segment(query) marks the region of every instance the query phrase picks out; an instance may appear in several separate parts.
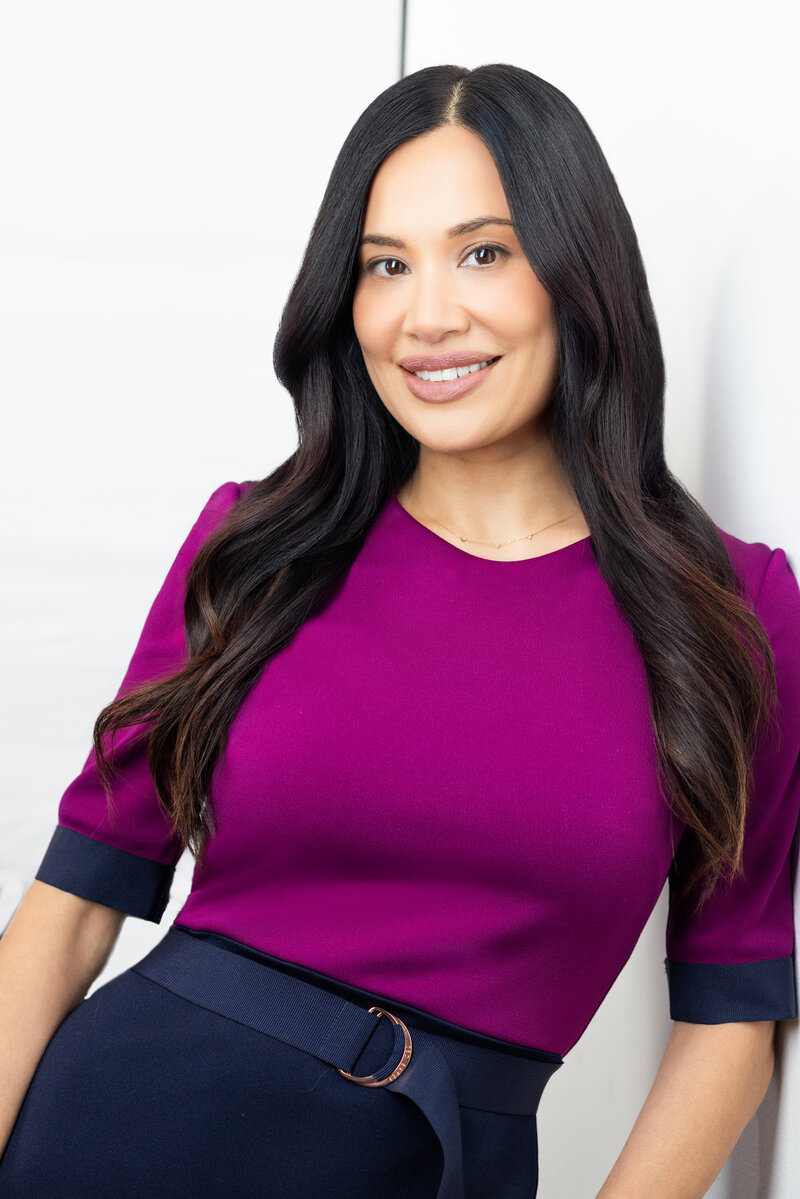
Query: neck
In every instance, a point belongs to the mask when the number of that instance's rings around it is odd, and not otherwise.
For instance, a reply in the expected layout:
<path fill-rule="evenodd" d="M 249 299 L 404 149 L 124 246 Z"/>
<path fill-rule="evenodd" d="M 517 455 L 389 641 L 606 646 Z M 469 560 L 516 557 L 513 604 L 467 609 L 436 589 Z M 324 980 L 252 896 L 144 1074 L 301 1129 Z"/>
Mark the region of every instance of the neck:
<path fill-rule="evenodd" d="M 459 535 L 475 541 L 494 544 L 542 530 L 556 521 L 561 522 L 542 533 L 542 544 L 546 538 L 554 549 L 589 533 L 576 497 L 547 439 L 542 437 L 536 447 L 537 454 L 479 462 L 431 451 L 421 444 L 418 465 L 410 479 L 397 493 L 397 500 L 422 523 L 442 522 L 434 526 L 438 533 L 444 525 Z"/>

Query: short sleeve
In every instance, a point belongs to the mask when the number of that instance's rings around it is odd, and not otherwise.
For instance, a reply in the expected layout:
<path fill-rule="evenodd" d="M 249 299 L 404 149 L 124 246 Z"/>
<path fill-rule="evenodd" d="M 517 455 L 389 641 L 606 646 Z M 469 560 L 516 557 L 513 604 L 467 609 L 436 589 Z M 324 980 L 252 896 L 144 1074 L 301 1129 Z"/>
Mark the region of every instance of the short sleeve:
<path fill-rule="evenodd" d="M 679 885 L 699 859 L 697 841 L 690 829 L 684 829 L 669 875 L 669 907 L 665 960 L 672 1020 L 700 1023 L 790 1019 L 798 1015 L 792 887 L 796 868 L 796 835 L 800 810 L 800 587 L 783 549 L 775 548 L 769 555 L 754 607 L 768 635 L 774 656 L 778 699 L 777 721 L 755 753 L 743 852 L 743 875 L 728 886 L 723 880 L 698 914 L 693 912 L 696 896 L 678 900 Z"/>
<path fill-rule="evenodd" d="M 146 725 L 131 725 L 114 733 L 114 764 L 118 771 L 111 780 L 113 804 L 110 812 L 92 748 L 79 775 L 69 784 L 60 801 L 57 822 L 35 878 L 58 888 L 158 924 L 167 905 L 175 867 L 182 852 L 181 843 L 159 801 L 148 769 Z M 183 614 L 187 573 L 197 552 L 237 502 L 243 485 L 229 481 L 213 492 L 181 546 L 150 609 L 117 696 L 134 685 L 166 675 L 179 668 L 189 654 Z"/>

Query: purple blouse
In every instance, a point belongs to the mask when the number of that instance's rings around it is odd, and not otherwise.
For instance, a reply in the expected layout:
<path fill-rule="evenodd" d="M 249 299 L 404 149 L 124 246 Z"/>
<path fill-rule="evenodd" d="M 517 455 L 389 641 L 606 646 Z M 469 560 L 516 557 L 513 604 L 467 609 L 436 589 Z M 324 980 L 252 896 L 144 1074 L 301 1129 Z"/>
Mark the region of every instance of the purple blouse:
<path fill-rule="evenodd" d="M 330 600 L 265 667 L 237 714 L 211 784 L 216 833 L 175 924 L 223 934 L 260 950 L 483 1033 L 564 1056 L 575 1044 L 628 959 L 669 876 L 671 892 L 665 958 L 672 1018 L 702 1023 L 789 1018 L 797 1014 L 792 903 L 792 846 L 800 805 L 800 588 L 783 549 L 722 535 L 774 649 L 781 711 L 780 729 L 759 750 L 746 829 L 745 878 L 718 890 L 698 917 L 678 902 L 674 868 L 686 869 L 697 847 L 658 793 L 655 746 L 642 656 L 597 566 L 589 537 L 537 558 L 506 563 L 482 559 L 447 542 L 411 516 L 393 495 L 378 514 L 357 558 Z M 118 732 L 115 812 L 110 815 L 91 754 L 60 800 L 58 821 L 36 877 L 60 888 L 157 923 L 163 915 L 180 846 L 154 794 L 140 726 Z M 228 481 L 213 493 L 181 548 L 151 609 L 121 688 L 175 669 L 187 654 L 183 616 L 185 577 L 193 556 L 248 486 Z"/>

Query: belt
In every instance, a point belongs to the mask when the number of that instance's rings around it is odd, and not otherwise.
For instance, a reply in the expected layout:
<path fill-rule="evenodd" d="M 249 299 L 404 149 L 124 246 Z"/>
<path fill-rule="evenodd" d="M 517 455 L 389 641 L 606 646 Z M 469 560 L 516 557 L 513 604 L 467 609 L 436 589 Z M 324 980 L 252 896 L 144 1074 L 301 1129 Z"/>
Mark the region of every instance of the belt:
<path fill-rule="evenodd" d="M 335 1067 L 345 1079 L 364 1087 L 385 1087 L 405 1096 L 419 1107 L 441 1143 L 445 1163 L 436 1199 L 465 1199 L 459 1105 L 508 1114 L 534 1116 L 547 1080 L 562 1063 L 523 1057 L 416 1028 L 411 1032 L 403 1020 L 382 1006 L 366 1008 L 311 983 L 229 950 L 170 928 L 163 939 L 131 969 L 183 998 L 304 1051 Z M 383 1016 L 394 1026 L 393 1051 L 381 1074 L 357 1075 L 351 1073 Z"/>

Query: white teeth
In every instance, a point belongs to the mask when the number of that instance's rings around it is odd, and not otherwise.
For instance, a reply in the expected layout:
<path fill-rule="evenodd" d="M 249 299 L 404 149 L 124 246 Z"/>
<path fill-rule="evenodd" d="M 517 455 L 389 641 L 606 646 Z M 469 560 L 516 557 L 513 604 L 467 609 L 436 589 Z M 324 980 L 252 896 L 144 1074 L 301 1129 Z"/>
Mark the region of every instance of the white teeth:
<path fill-rule="evenodd" d="M 470 373 L 474 373 L 486 367 L 490 363 L 486 362 L 455 368 L 451 368 L 439 371 L 421 371 L 413 372 L 417 377 L 426 381 L 436 381 L 452 380 L 458 377 L 462 377 Z"/>

